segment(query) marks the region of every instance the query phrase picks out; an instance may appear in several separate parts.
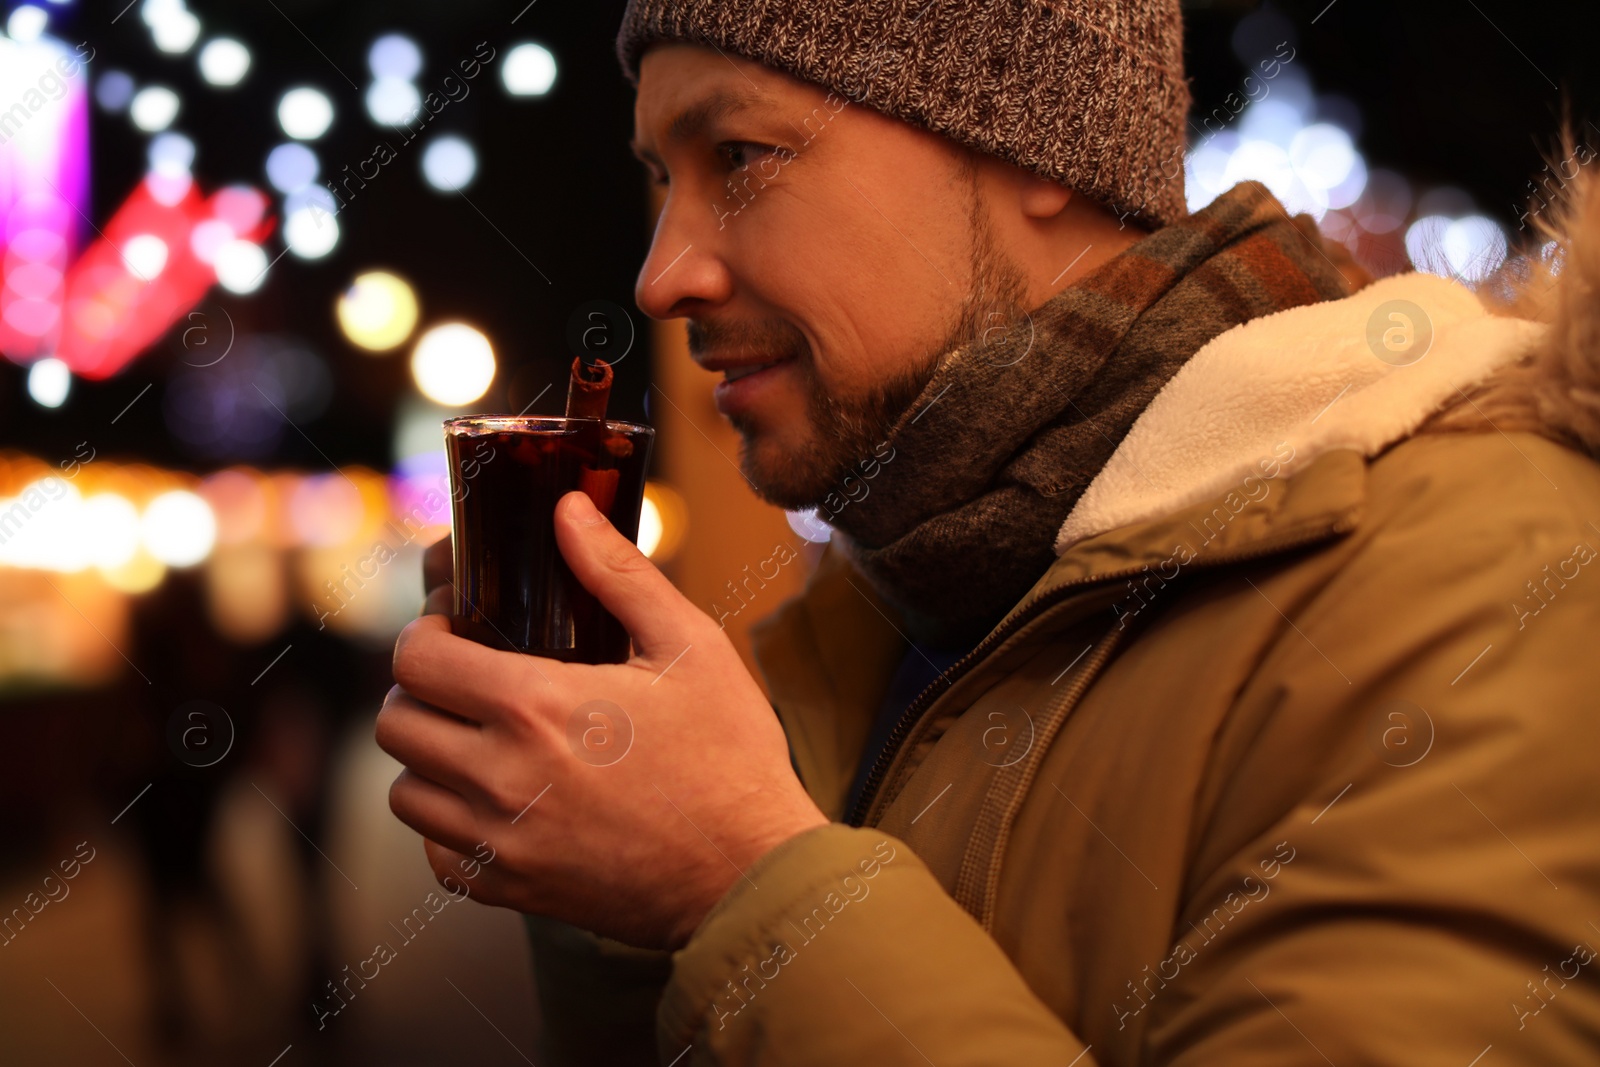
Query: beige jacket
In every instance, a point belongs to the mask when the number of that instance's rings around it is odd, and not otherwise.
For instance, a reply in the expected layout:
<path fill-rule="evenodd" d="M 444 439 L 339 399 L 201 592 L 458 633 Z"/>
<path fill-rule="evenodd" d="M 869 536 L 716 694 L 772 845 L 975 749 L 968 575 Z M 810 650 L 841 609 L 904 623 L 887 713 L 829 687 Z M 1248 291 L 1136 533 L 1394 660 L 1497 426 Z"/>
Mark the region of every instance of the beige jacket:
<path fill-rule="evenodd" d="M 1570 248 L 1561 284 L 1545 293 L 1547 325 L 1491 314 L 1461 285 L 1417 274 L 1384 280 L 1345 300 L 1285 311 L 1226 332 L 1197 353 L 1147 410 L 1060 530 L 1057 562 L 982 643 L 912 704 L 872 777 L 856 829 L 841 808 L 874 712 L 906 647 L 893 612 L 831 547 L 803 593 L 758 626 L 755 649 L 808 791 L 837 822 L 787 842 L 750 869 L 670 961 L 531 920 L 553 1062 L 640 1062 L 659 983 L 653 1035 L 661 1064 L 1213 1065 L 1592 1064 L 1600 1061 L 1600 726 L 1595 636 L 1600 633 L 1600 467 L 1576 446 L 1595 449 L 1597 250 Z"/>

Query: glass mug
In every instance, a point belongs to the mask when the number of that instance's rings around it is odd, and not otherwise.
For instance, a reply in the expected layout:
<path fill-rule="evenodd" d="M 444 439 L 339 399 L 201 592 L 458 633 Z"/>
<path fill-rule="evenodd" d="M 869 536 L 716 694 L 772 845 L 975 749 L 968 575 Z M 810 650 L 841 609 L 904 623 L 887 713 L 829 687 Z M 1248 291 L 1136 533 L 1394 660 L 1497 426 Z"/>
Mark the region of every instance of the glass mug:
<path fill-rule="evenodd" d="M 576 579 L 559 551 L 554 532 L 554 506 L 569 491 L 582 489 L 623 536 L 636 541 L 654 427 L 629 422 L 549 416 L 475 416 L 448 419 L 444 424 L 451 487 L 454 588 L 453 633 L 493 647 L 584 664 L 623 663 L 630 657 L 630 640 L 625 628 Z"/>

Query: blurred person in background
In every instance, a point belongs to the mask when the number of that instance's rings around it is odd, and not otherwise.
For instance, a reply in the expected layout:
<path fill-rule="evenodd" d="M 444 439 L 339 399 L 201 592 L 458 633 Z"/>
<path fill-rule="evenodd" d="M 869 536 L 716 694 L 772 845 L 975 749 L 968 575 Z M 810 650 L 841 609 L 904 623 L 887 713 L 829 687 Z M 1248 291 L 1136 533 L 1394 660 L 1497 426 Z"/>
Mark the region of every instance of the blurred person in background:
<path fill-rule="evenodd" d="M 333 743 L 350 716 L 340 710 L 359 706 L 349 695 L 363 673 L 342 681 L 332 640 L 303 623 L 294 632 L 303 654 L 278 675 L 254 686 L 238 652 L 207 624 L 197 583 L 177 578 L 140 603 L 132 655 L 158 677 L 185 678 L 190 692 L 207 696 L 173 708 L 165 694 L 149 695 L 136 689 L 110 725 L 111 798 L 141 794 L 124 815 L 138 842 L 148 890 L 139 894 L 142 960 L 148 968 L 148 1006 L 153 1032 L 165 1054 L 194 1055 L 220 1039 L 193 994 L 193 960 L 184 958 L 194 930 L 205 931 L 235 965 L 220 973 L 230 1013 L 225 1022 L 226 1038 L 254 1037 L 276 1021 L 266 1007 L 275 994 L 249 933 L 250 915 L 219 879 L 219 810 L 226 795 L 242 783 L 264 802 L 279 805 L 306 834 L 295 833 L 290 844 L 297 866 L 281 882 L 306 909 L 297 944 L 287 946 L 296 972 L 291 978 L 296 1004 L 315 1000 L 331 971 L 332 920 L 325 894 L 316 890 L 329 871 L 312 838 L 323 839 L 330 817 Z"/>
<path fill-rule="evenodd" d="M 1600 1057 L 1600 856 L 1592 636 L 1600 619 L 1599 323 L 1600 191 L 1581 181 L 1565 214 L 1545 216 L 1555 255 L 1514 261 L 1496 305 L 1453 280 L 1412 273 L 1368 284 L 1259 183 L 1245 182 L 1192 215 L 1182 193 L 1186 90 L 1178 0 L 897 3 L 633 0 L 617 44 L 637 96 L 635 151 L 668 194 L 635 296 L 652 318 L 686 318 L 696 362 L 727 374 L 716 403 L 743 438 L 742 473 L 774 505 L 816 507 L 871 469 L 873 492 L 833 513 L 837 536 L 804 590 L 759 626 L 755 646 L 771 705 L 718 628 L 574 492 L 556 510 L 557 537 L 573 571 L 629 628 L 636 652 L 623 666 L 573 666 L 494 651 L 449 635 L 446 544 L 430 553 L 430 610 L 401 636 L 377 740 L 406 766 L 389 797 L 442 878 L 491 844 L 475 896 L 528 914 L 550 1063 L 1238 1064 L 1440 1062 L 1586 1063 Z M 568 715 L 592 698 L 615 702 L 634 731 L 627 755 L 601 767 L 567 741 Z"/>

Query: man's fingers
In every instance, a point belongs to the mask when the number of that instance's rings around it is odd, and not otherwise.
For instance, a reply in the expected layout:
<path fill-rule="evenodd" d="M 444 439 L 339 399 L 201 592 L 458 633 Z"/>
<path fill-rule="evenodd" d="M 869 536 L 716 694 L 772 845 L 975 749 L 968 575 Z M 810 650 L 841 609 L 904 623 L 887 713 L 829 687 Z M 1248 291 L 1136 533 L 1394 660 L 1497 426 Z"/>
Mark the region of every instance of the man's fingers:
<path fill-rule="evenodd" d="M 425 593 L 430 594 L 437 588 L 442 587 L 448 589 L 453 578 L 452 537 L 447 535 L 427 548 L 424 553 L 424 583 Z"/>
<path fill-rule="evenodd" d="M 424 778 L 440 783 L 459 794 L 466 795 L 471 787 L 474 771 L 484 763 L 482 729 L 421 704 L 397 685 L 389 692 L 377 717 L 375 739 L 382 750 Z"/>
<path fill-rule="evenodd" d="M 553 660 L 502 651 L 451 634 L 449 617 L 439 614 L 425 614 L 407 625 L 397 639 L 393 663 L 394 678 L 412 697 L 480 724 L 504 721 L 520 712 L 520 699 L 537 699 L 565 665 Z"/>
<path fill-rule="evenodd" d="M 485 845 L 493 847 L 489 842 L 479 841 L 470 856 L 425 837 L 424 846 L 429 865 L 439 883 L 457 900 L 470 898 L 489 905 L 512 906 L 514 902 L 513 892 L 517 887 L 510 872 L 495 867 L 492 858 L 486 862 L 480 857 L 496 854 L 482 851 Z"/>
<path fill-rule="evenodd" d="M 455 896 L 470 895 L 470 889 L 463 880 L 464 872 L 474 869 L 471 858 L 461 852 L 428 838 L 424 837 L 424 849 L 430 868 L 439 882 L 443 885 L 446 879 L 451 879 L 448 887 Z"/>
<path fill-rule="evenodd" d="M 427 595 L 421 614 L 436 614 L 448 616 L 454 614 L 454 588 L 449 584 L 433 587 Z"/>
<path fill-rule="evenodd" d="M 693 638 L 687 635 L 692 625 L 709 620 L 705 614 L 692 606 L 635 544 L 622 536 L 615 526 L 598 513 L 582 490 L 565 494 L 556 507 L 555 524 L 559 549 L 576 578 L 627 630 L 638 653 L 648 657 L 677 655 Z"/>
<path fill-rule="evenodd" d="M 470 806 L 461 796 L 415 773 L 408 768 L 402 771 L 391 786 L 389 800 L 391 810 L 398 819 L 424 837 L 460 851 L 470 852 L 481 837 L 477 833 L 477 822 Z"/>

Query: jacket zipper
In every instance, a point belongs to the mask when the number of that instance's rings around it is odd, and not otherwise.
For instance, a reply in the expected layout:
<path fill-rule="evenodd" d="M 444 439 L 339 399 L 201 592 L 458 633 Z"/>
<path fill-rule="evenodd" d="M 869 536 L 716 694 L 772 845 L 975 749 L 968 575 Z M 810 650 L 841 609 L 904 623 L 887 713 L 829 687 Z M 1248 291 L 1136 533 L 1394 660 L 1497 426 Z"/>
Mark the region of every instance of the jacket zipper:
<path fill-rule="evenodd" d="M 1035 778 L 1039 764 L 1035 761 L 1029 766 L 1007 802 L 1006 810 L 1002 814 L 1001 827 L 989 842 L 990 853 L 985 868 L 981 895 L 977 901 L 962 900 L 960 892 L 962 885 L 958 882 L 956 900 L 980 922 L 984 930 L 992 933 L 995 899 L 998 887 L 1000 862 L 1015 814 Z M 1126 629 L 1114 629 L 1098 640 L 1056 705 L 1047 709 L 1042 717 L 1048 720 L 1053 716 L 1058 724 L 1069 715 L 1100 671 L 1112 657 L 1126 636 Z"/>
<path fill-rule="evenodd" d="M 1142 566 L 1068 582 L 1039 595 L 999 627 L 992 631 L 973 649 L 927 686 L 899 718 L 879 754 L 856 802 L 846 820 L 847 825 L 861 826 L 888 769 L 910 732 L 933 701 L 928 698 L 942 683 L 947 690 L 990 650 L 1052 605 L 1088 587 L 1137 575 L 1146 569 Z M 1342 517 L 1331 525 L 1309 534 L 1292 534 L 1277 541 L 1269 541 L 1240 552 L 1191 563 L 1189 569 L 1207 569 L 1250 560 L 1313 544 L 1353 528 L 1355 522 Z"/>

